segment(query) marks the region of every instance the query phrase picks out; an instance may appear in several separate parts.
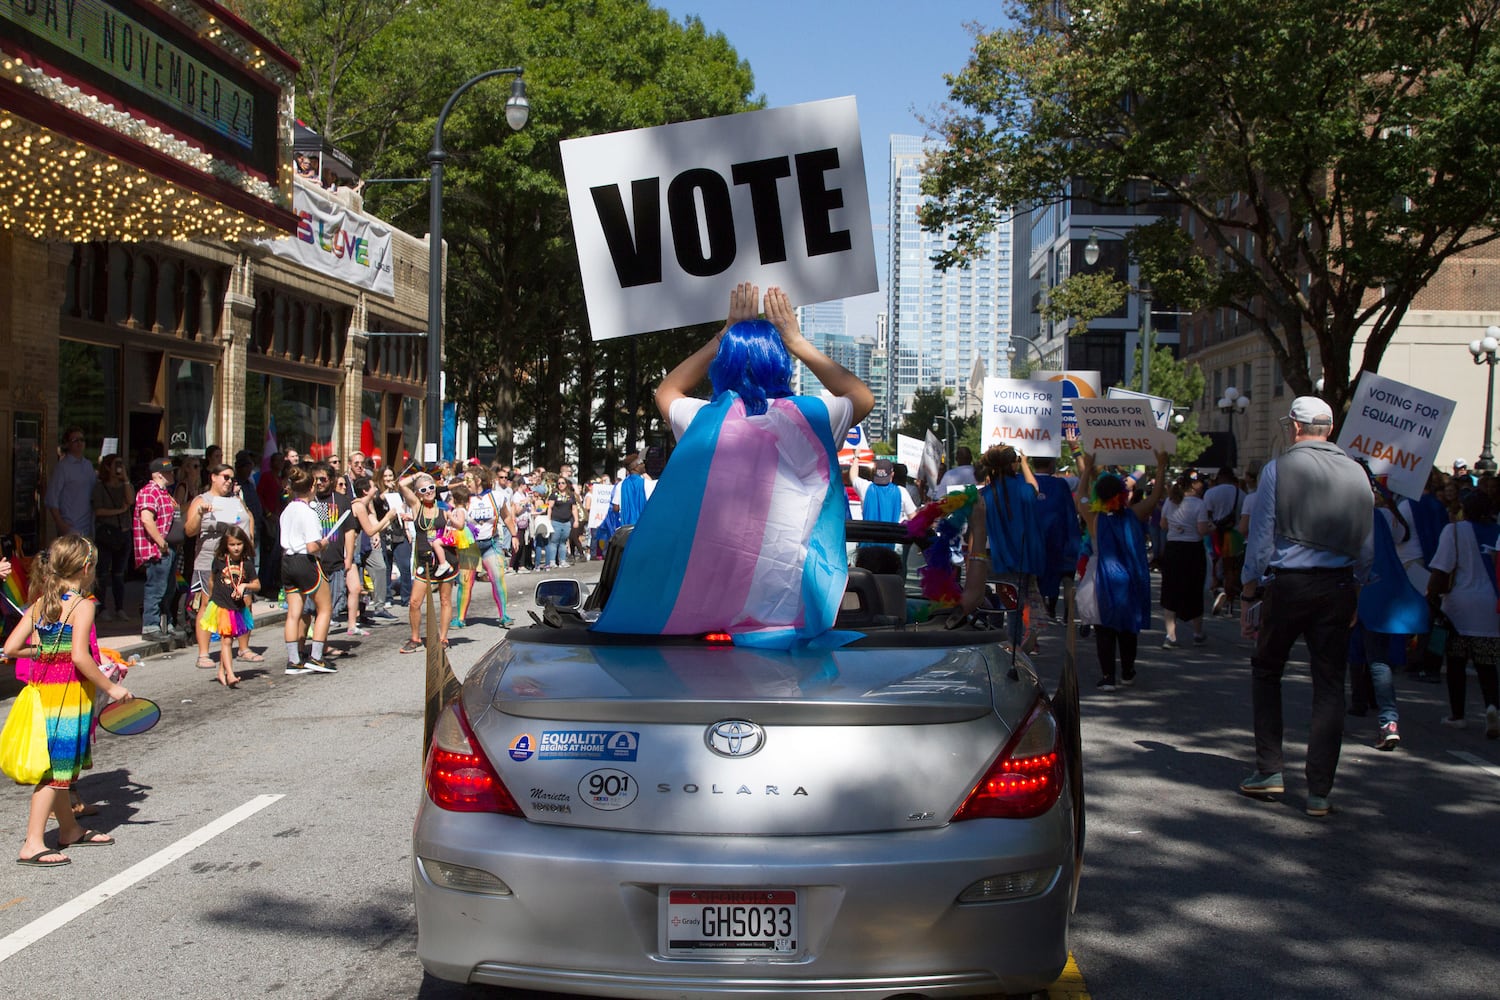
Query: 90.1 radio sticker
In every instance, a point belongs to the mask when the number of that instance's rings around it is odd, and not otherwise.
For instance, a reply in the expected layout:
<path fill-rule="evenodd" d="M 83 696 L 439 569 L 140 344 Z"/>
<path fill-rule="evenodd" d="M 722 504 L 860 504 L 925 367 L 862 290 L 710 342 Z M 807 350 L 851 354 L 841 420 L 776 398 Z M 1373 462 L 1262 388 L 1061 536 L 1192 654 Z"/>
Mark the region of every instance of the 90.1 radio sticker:
<path fill-rule="evenodd" d="M 603 811 L 613 811 L 625 808 L 635 801 L 638 793 L 638 787 L 631 774 L 615 769 L 608 768 L 591 771 L 580 780 L 578 787 L 579 798 L 590 807 Z"/>

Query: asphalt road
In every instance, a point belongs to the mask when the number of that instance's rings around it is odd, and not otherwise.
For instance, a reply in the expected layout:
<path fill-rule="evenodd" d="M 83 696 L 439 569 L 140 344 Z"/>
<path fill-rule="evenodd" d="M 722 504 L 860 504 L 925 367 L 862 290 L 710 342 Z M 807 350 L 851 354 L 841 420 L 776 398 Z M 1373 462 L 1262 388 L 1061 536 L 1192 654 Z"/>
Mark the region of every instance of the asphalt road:
<path fill-rule="evenodd" d="M 1245 800 L 1232 789 L 1250 769 L 1248 660 L 1234 627 L 1213 622 L 1209 645 L 1163 652 L 1158 631 L 1143 634 L 1140 684 L 1111 694 L 1095 692 L 1092 646 L 1081 643 L 1088 802 L 1088 853 L 1071 945 L 1089 994 L 1102 998 L 1213 997 L 1493 997 L 1500 978 L 1500 875 L 1493 860 L 1500 816 L 1500 743 L 1485 740 L 1480 726 L 1457 732 L 1438 726 L 1442 688 L 1401 680 L 1403 749 L 1391 754 L 1373 750 L 1374 718 L 1351 719 L 1330 818 L 1314 820 L 1303 815 L 1302 751 L 1311 690 L 1304 665 L 1287 680 L 1288 792 L 1280 804 Z M 155 657 L 135 668 L 129 686 L 163 705 L 162 725 L 140 737 L 99 736 L 95 769 L 80 785 L 103 810 L 90 824 L 119 838 L 116 847 L 72 850 L 74 865 L 50 871 L 0 864 L 0 990 L 17 998 L 476 998 L 502 995 L 425 979 L 416 960 L 409 886 L 410 825 L 419 790 L 423 657 L 397 655 L 404 623 L 348 645 L 338 675 L 286 677 L 279 672 L 280 629 L 254 639 L 276 669 L 252 674 L 239 692 L 221 690 L 187 652 Z M 460 677 L 501 636 L 483 587 L 471 615 L 482 623 L 453 633 L 452 661 Z M 0 792 L 0 841 L 16 849 L 23 836 L 27 791 L 7 785 Z M 1059 642 L 1049 636 L 1039 661 L 1044 673 L 1057 672 Z M 514 592 L 530 591 L 540 576 L 511 578 Z"/>

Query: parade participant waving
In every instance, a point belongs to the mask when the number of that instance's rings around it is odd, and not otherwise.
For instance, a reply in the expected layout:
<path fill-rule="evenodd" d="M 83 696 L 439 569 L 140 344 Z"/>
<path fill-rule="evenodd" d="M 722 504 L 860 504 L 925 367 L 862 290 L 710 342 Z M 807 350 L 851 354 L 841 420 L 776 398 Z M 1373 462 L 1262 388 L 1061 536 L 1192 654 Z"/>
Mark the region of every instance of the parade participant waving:
<path fill-rule="evenodd" d="M 737 634 L 770 631 L 767 643 L 786 643 L 831 629 L 847 580 L 844 524 L 848 509 L 837 461 L 836 443 L 873 408 L 873 395 L 861 380 L 816 349 L 802 334 L 787 296 L 777 287 L 765 292 L 766 320 L 756 319 L 760 298 L 758 287 L 744 282 L 732 291 L 725 328 L 665 376 L 655 395 L 658 408 L 680 442 L 630 538 L 608 603 L 595 627 L 600 631 L 682 635 L 715 630 Z M 795 357 L 829 390 L 821 397 L 793 396 L 789 382 Z M 687 394 L 707 375 L 713 384 L 713 400 L 694 399 Z"/>

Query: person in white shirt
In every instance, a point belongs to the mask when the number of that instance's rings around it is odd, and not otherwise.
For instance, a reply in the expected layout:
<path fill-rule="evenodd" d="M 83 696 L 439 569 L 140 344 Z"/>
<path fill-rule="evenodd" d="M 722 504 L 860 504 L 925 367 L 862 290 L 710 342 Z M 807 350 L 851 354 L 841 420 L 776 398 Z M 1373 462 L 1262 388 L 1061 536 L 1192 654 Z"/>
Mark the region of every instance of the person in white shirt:
<path fill-rule="evenodd" d="M 869 478 L 863 477 L 861 464 L 857 454 L 850 463 L 850 483 L 858 496 L 862 507 L 863 520 L 877 520 L 895 523 L 904 523 L 915 514 L 916 507 L 908 491 L 894 483 L 895 467 L 889 458 L 879 458 L 875 462 Z M 872 516 L 872 504 L 868 497 L 873 485 L 878 495 L 890 487 L 890 495 L 896 503 L 882 506 L 879 502 L 873 505 L 873 513 L 877 516 Z M 879 516 L 881 512 L 890 513 L 886 508 L 892 506 L 896 508 L 896 517 Z"/>
<path fill-rule="evenodd" d="M 1178 646 L 1177 627 L 1179 620 L 1194 626 L 1194 643 L 1201 644 L 1207 639 L 1204 629 L 1204 595 L 1207 561 L 1203 538 L 1212 528 L 1204 518 L 1203 482 L 1184 475 L 1173 484 L 1162 510 L 1161 519 L 1165 534 L 1164 550 L 1160 560 L 1161 580 L 1160 601 L 1166 634 L 1164 649 Z"/>
<path fill-rule="evenodd" d="M 1221 467 L 1214 484 L 1203 495 L 1203 522 L 1207 529 L 1204 534 L 1213 539 L 1214 564 L 1213 576 L 1216 593 L 1212 613 L 1217 614 L 1225 609 L 1233 614 L 1241 589 L 1239 580 L 1243 562 L 1244 537 L 1238 529 L 1242 511 L 1244 494 L 1240 489 L 1233 468 Z"/>
<path fill-rule="evenodd" d="M 955 449 L 955 465 L 944 473 L 938 485 L 938 493 L 942 495 L 967 485 L 977 485 L 971 450 L 967 447 L 961 446 Z"/>

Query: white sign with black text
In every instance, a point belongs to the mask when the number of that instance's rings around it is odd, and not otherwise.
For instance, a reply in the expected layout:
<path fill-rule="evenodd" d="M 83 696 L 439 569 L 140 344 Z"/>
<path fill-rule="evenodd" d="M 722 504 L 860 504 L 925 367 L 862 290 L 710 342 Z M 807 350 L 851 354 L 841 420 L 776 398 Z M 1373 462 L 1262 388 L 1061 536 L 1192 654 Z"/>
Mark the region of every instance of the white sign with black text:
<path fill-rule="evenodd" d="M 855 98 L 837 99 L 563 141 L 561 151 L 592 336 L 597 341 L 723 319 L 732 287 L 742 281 L 781 287 L 796 306 L 878 291 L 874 245 Z"/>
<path fill-rule="evenodd" d="M 1387 477 L 1387 484 L 1394 493 L 1409 498 L 1420 497 L 1435 462 L 1456 402 L 1366 371 L 1360 374 L 1359 381 L 1336 443 L 1355 459 L 1367 462 L 1373 474 Z"/>
<path fill-rule="evenodd" d="M 1158 428 L 1146 401 L 1137 399 L 1074 399 L 1073 404 L 1079 427 L 1080 443 L 1084 451 L 1093 456 L 1097 465 L 1154 463 L 1156 451 L 1174 452 L 1176 448 L 1175 436 Z"/>
<path fill-rule="evenodd" d="M 1059 457 L 1062 432 L 1061 384 L 1055 381 L 1039 381 L 986 377 L 984 381 L 983 407 L 981 423 L 981 440 L 983 448 L 1009 445 L 1029 457 Z"/>

